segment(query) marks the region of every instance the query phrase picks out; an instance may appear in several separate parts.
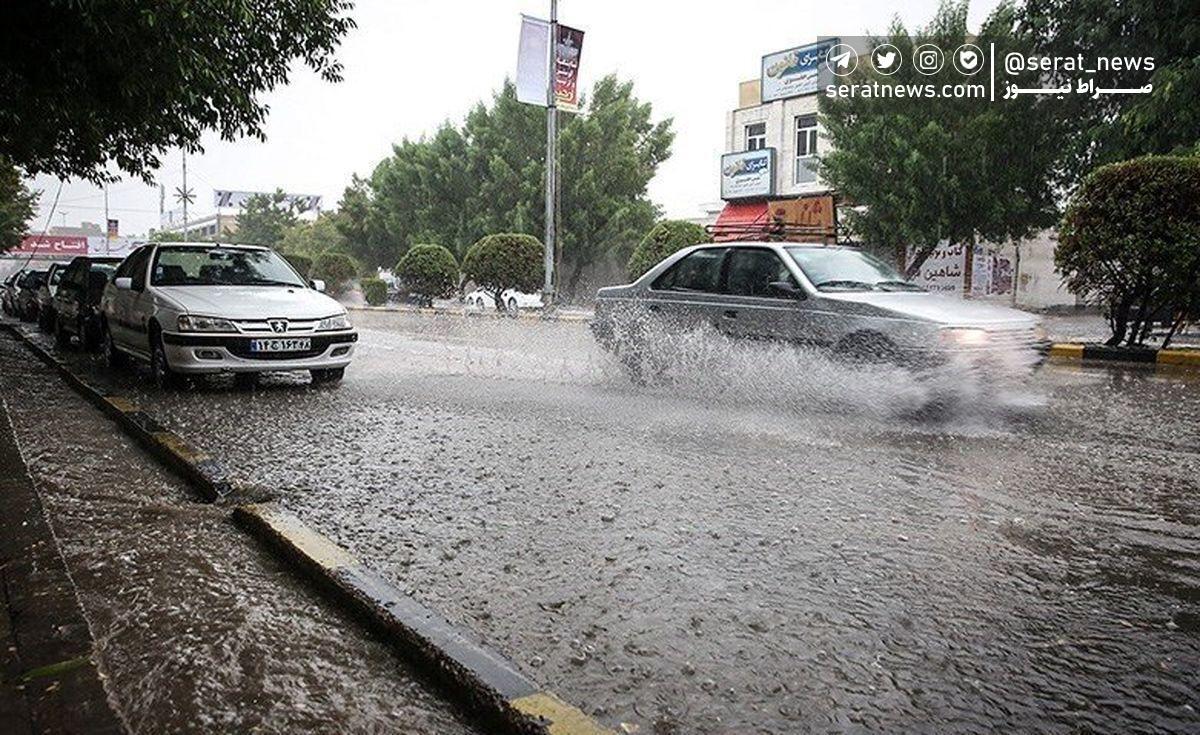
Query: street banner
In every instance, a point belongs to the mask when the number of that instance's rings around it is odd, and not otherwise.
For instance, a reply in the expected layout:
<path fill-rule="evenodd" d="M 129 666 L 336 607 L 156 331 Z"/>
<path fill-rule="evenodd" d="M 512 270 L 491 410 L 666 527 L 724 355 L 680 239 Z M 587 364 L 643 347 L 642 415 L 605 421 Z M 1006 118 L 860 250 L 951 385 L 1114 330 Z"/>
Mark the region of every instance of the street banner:
<path fill-rule="evenodd" d="M 258 195 L 272 196 L 274 192 L 239 191 L 231 190 L 214 190 L 213 206 L 219 209 L 224 208 L 244 208 L 247 200 Z M 284 201 L 299 212 L 306 212 L 319 209 L 323 198 L 319 195 L 287 193 Z"/>
<path fill-rule="evenodd" d="M 937 246 L 924 262 L 912 281 L 932 292 L 945 294 L 962 295 L 966 265 L 966 247 L 961 244 L 952 245 L 946 241 Z M 909 262 L 917 253 L 917 248 L 909 248 Z"/>
<path fill-rule="evenodd" d="M 516 81 L 517 98 L 520 102 L 544 107 L 548 104 L 547 92 L 548 88 L 549 22 L 523 14 L 519 42 Z"/>
<path fill-rule="evenodd" d="M 558 108 L 570 112 L 579 112 L 578 73 L 584 33 L 582 31 L 559 24 L 557 27 L 558 37 L 555 47 L 555 88 L 556 104 Z"/>
<path fill-rule="evenodd" d="M 761 101 L 765 102 L 814 93 L 833 77 L 824 64 L 829 50 L 839 43 L 839 39 L 828 39 L 816 43 L 769 54 L 762 57 L 761 76 Z"/>
<path fill-rule="evenodd" d="M 88 251 L 88 238 L 84 236 L 36 235 L 26 235 L 19 246 L 9 251 L 10 254 L 54 256 L 63 256 L 86 255 Z"/>
<path fill-rule="evenodd" d="M 113 238 L 117 237 L 119 234 L 119 221 L 116 219 L 107 219 L 107 233 L 108 237 Z"/>
<path fill-rule="evenodd" d="M 727 154 L 721 157 L 721 199 L 726 200 L 733 200 L 751 198 L 764 198 L 774 194 L 775 176 L 775 148 L 764 148 L 758 150 Z"/>

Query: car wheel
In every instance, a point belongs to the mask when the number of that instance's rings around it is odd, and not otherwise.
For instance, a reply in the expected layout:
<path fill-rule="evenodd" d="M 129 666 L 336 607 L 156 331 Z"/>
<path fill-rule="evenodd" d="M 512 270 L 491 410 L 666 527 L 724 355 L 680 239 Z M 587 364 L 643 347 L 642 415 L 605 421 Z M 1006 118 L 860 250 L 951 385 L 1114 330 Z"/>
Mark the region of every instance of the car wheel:
<path fill-rule="evenodd" d="M 53 332 L 56 345 L 61 348 L 69 347 L 70 342 L 70 335 L 66 331 L 63 326 L 61 318 L 56 317 L 53 326 Z"/>
<path fill-rule="evenodd" d="M 93 352 L 99 347 L 100 338 L 96 329 L 91 326 L 92 322 L 86 318 L 80 317 L 76 325 L 76 335 L 78 343 L 84 351 Z"/>
<path fill-rule="evenodd" d="M 345 368 L 331 368 L 329 369 L 315 369 L 310 371 L 312 378 L 312 382 L 316 384 L 335 383 L 343 380 Z"/>
<path fill-rule="evenodd" d="M 151 375 L 156 386 L 163 389 L 176 387 L 179 383 L 179 376 L 171 368 L 167 360 L 165 349 L 160 333 L 156 331 L 151 336 Z"/>
<path fill-rule="evenodd" d="M 103 349 L 106 362 L 109 368 L 114 369 L 119 369 L 125 367 L 128 363 L 127 356 L 116 347 L 110 330 L 105 322 L 102 326 Z"/>

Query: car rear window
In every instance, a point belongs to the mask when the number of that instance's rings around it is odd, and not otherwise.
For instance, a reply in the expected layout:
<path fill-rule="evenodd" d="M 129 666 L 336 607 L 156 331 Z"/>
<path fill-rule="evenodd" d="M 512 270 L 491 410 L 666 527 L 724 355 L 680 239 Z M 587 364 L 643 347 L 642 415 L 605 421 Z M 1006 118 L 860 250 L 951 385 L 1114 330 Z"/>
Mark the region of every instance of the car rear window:
<path fill-rule="evenodd" d="M 704 248 L 687 255 L 656 280 L 651 287 L 657 290 L 699 292 L 709 292 L 714 293 L 719 290 L 722 265 L 727 248 Z"/>

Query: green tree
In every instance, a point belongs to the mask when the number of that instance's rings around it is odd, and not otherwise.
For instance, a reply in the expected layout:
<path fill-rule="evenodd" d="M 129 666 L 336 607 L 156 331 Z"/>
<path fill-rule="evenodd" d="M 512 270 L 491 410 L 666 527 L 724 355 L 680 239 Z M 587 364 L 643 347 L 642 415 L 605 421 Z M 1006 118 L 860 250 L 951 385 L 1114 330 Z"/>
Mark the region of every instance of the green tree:
<path fill-rule="evenodd" d="M 358 267 L 355 261 L 347 254 L 327 251 L 320 254 L 314 259 L 311 272 L 311 277 L 325 281 L 327 291 L 332 294 L 341 294 L 358 273 Z"/>
<path fill-rule="evenodd" d="M 1150 156 L 1098 168 L 1086 178 L 1070 202 L 1062 222 L 1055 260 L 1071 291 L 1104 304 L 1112 332 L 1108 344 L 1141 345 L 1149 334 L 1152 314 L 1175 317 L 1166 345 L 1185 314 L 1199 305 L 1194 299 L 1200 291 L 1200 157 Z"/>
<path fill-rule="evenodd" d="M 497 310 L 503 310 L 502 293 L 506 290 L 511 289 L 522 292 L 536 292 L 542 284 L 542 246 L 538 239 L 526 234 L 514 233 L 498 233 L 485 236 L 469 248 L 462 262 L 463 276 L 493 297 Z"/>
<path fill-rule="evenodd" d="M 383 305 L 387 300 L 387 284 L 381 279 L 372 277 L 361 279 L 359 284 L 364 298 L 368 305 L 375 306 Z"/>
<path fill-rule="evenodd" d="M 431 241 L 443 243 L 459 255 L 482 236 L 496 232 L 518 232 L 543 237 L 545 110 L 517 102 L 513 85 L 507 82 L 488 104 L 480 103 L 471 110 L 461 128 L 445 124 L 431 137 L 396 144 L 392 155 L 377 166 L 368 180 L 356 180 L 343 196 L 342 204 L 351 251 L 374 265 L 395 262 L 412 244 Z M 659 164 L 668 158 L 673 137 L 670 120 L 654 121 L 651 106 L 634 97 L 632 84 L 609 76 L 598 81 L 586 101 L 586 115 L 560 115 L 560 243 L 564 277 L 560 286 L 568 295 L 577 289 L 586 270 L 606 260 L 623 265 L 640 236 L 651 226 L 659 213 L 647 195 L 647 187 Z"/>
<path fill-rule="evenodd" d="M 405 290 L 422 298 L 424 305 L 432 306 L 433 299 L 448 297 L 453 293 L 458 284 L 459 269 L 453 254 L 443 246 L 432 244 L 416 244 L 408 250 L 395 267 L 395 273 Z"/>
<path fill-rule="evenodd" d="M 340 212 L 321 214 L 313 221 L 297 221 L 284 229 L 277 245 L 278 249 L 283 253 L 305 255 L 312 258 L 325 251 L 348 252 L 348 244 L 339 224 L 343 218 Z"/>
<path fill-rule="evenodd" d="M 940 73 L 924 77 L 908 62 L 890 77 L 879 74 L 867 63 L 861 63 L 852 81 L 882 89 L 878 95 L 820 98 L 821 121 L 833 149 L 821 158 L 820 175 L 847 200 L 861 206 L 845 211 L 847 225 L 855 237 L 904 267 L 908 247 L 915 250 L 906 272 L 913 276 L 939 243 L 971 245 L 980 241 L 998 242 L 1024 238 L 1056 221 L 1056 205 L 1052 180 L 1062 134 L 1048 113 L 1048 105 L 1030 95 L 993 103 L 986 99 L 898 96 L 893 92 L 904 85 L 959 84 L 964 79 L 948 59 Z M 930 42 L 943 49 L 953 49 L 967 40 L 966 4 L 946 3 L 928 26 L 910 36 L 903 25 L 895 21 L 888 36 L 874 40 L 894 44 L 905 60 L 912 59 L 915 46 Z M 1003 5 L 986 20 L 978 35 L 969 40 L 984 49 L 992 42 L 1005 51 L 1029 48 L 1017 32 L 1013 8 Z M 1028 86 L 1038 86 L 1035 79 L 1020 79 Z"/>
<path fill-rule="evenodd" d="M 0 37 L 0 152 L 31 175 L 45 173 L 63 178 L 80 177 L 96 182 L 117 178 L 105 170 L 108 162 L 148 182 L 160 165 L 164 150 L 175 147 L 198 151 L 202 134 L 213 129 L 226 141 L 245 136 L 262 137 L 267 108 L 260 96 L 286 82 L 300 61 L 330 82 L 341 80 L 341 67 L 332 56 L 340 40 L 353 25 L 350 0 L 288 0 L 284 2 L 209 0 L 198 8 L 194 3 L 45 0 L 7 0 Z"/>
<path fill-rule="evenodd" d="M 665 258 L 683 248 L 710 241 L 710 238 L 704 228 L 696 224 L 680 220 L 664 220 L 654 225 L 646 234 L 634 249 L 628 261 L 627 270 L 630 279 L 636 279 Z"/>
<path fill-rule="evenodd" d="M 282 242 L 285 231 L 298 223 L 294 207 L 287 200 L 286 194 L 278 188 L 273 194 L 256 194 L 248 198 L 238 216 L 238 229 L 236 235 L 239 242 L 276 247 Z"/>
<path fill-rule="evenodd" d="M 285 252 L 281 254 L 298 272 L 303 277 L 308 280 L 313 267 L 313 259 L 309 256 Z"/>
<path fill-rule="evenodd" d="M 1107 2 L 1100 0 L 1025 0 L 1018 9 L 1021 30 L 1033 38 L 1035 51 L 1047 57 L 1082 57 L 1095 72 L 1087 74 L 1097 88 L 1128 88 L 1152 84 L 1150 94 L 1068 95 L 1053 101 L 1052 110 L 1066 133 L 1058 142 L 1060 186 L 1070 191 L 1095 166 L 1148 154 L 1180 154 L 1195 150 L 1200 141 L 1200 4 L 1186 1 L 1134 0 Z M 1055 87 L 1078 80 L 1075 70 L 1050 70 L 1040 86 Z M 1107 70 L 1096 63 L 1099 58 L 1139 59 L 1140 69 Z M 1145 58 L 1153 59 L 1153 67 L 1145 66 Z"/>
<path fill-rule="evenodd" d="M 26 186 L 19 170 L 0 154 L 0 254 L 20 245 L 28 224 L 33 216 L 36 197 Z"/>

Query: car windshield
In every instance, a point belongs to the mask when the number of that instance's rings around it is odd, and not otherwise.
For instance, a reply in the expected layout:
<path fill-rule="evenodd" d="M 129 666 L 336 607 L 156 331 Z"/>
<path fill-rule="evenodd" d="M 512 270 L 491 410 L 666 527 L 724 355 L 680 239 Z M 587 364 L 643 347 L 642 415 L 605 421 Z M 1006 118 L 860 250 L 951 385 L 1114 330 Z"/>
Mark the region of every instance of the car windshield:
<path fill-rule="evenodd" d="M 159 248 L 152 274 L 151 283 L 157 286 L 212 286 L 221 285 L 306 287 L 304 282 L 280 255 L 271 250 L 215 247 L 207 248 L 167 246 Z"/>
<path fill-rule="evenodd" d="M 921 287 L 906 281 L 897 271 L 884 261 L 868 253 L 856 249 L 829 247 L 788 247 L 787 251 L 812 284 L 820 291 L 924 291 Z"/>

